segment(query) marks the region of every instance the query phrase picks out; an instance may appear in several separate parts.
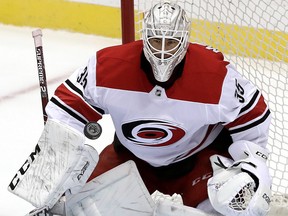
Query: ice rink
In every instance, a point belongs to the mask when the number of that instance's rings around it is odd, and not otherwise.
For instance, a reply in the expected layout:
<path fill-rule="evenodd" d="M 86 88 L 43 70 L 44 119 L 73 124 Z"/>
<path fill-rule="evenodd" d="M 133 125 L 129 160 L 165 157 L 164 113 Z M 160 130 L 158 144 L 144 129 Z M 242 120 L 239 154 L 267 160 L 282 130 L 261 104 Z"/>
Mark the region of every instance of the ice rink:
<path fill-rule="evenodd" d="M 0 72 L 1 76 L 0 83 L 0 111 L 1 149 L 0 153 L 1 157 L 0 169 L 1 171 L 0 186 L 0 216 L 22 216 L 32 210 L 33 206 L 9 192 L 8 193 L 7 187 L 13 177 L 34 148 L 42 131 L 44 125 L 42 116 L 40 92 L 39 88 L 34 45 L 34 41 L 32 37 L 32 32 L 36 28 L 19 27 L 9 26 L 0 24 Z M 68 32 L 43 29 L 43 45 L 45 62 L 48 84 L 49 96 L 52 96 L 55 89 L 69 74 L 73 72 L 76 68 L 85 64 L 90 56 L 96 51 L 101 48 L 116 44 L 121 44 L 120 40 Z M 103 132 L 101 137 L 97 140 L 89 143 L 101 151 L 101 149 L 112 141 L 114 130 L 110 118 L 104 117 L 101 121 Z"/>

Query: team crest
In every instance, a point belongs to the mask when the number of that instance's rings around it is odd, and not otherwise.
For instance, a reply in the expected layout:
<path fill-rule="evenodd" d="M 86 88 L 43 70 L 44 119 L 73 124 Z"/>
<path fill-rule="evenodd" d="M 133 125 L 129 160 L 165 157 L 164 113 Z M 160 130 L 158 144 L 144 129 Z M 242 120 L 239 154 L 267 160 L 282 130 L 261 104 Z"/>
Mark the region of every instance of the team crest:
<path fill-rule="evenodd" d="M 122 126 L 122 130 L 125 137 L 132 142 L 139 145 L 148 145 L 153 147 L 166 146 L 170 145 L 178 141 L 186 134 L 184 130 L 178 126 L 170 122 L 153 120 L 141 120 L 139 121 L 135 121 L 123 124 Z"/>

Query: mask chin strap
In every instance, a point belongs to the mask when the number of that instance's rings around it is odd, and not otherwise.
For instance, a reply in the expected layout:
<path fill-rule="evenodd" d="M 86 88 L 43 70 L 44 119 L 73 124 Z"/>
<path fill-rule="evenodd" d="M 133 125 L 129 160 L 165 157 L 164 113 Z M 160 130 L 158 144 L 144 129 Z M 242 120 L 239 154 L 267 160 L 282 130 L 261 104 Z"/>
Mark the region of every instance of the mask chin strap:
<path fill-rule="evenodd" d="M 166 82 L 171 77 L 170 73 L 171 75 L 172 71 L 169 71 L 169 69 L 170 66 L 171 68 L 171 65 L 165 65 L 165 63 L 160 63 L 162 64 L 158 65 L 157 70 L 157 72 L 154 71 L 155 79 L 158 79 L 155 77 L 159 77 L 159 80 L 163 80 L 163 82 Z M 170 72 L 167 73 L 167 70 L 168 71 Z M 158 74 L 155 74 L 156 73 Z"/>

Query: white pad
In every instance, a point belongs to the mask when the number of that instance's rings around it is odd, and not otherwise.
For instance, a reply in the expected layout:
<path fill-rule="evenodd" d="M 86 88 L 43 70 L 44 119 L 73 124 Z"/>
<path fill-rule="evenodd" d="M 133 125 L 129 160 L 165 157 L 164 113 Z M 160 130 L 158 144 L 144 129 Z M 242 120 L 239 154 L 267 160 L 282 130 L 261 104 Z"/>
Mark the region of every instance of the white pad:
<path fill-rule="evenodd" d="M 266 164 L 268 157 L 268 153 L 267 149 L 265 149 L 258 145 L 248 141 L 237 141 L 232 144 L 228 149 L 230 154 L 236 163 L 237 162 L 241 163 L 241 168 L 254 174 L 260 180 L 259 182 L 260 186 L 263 184 L 270 186 L 271 184 L 271 177 L 269 174 L 269 170 L 267 165 Z M 253 164 L 257 167 L 252 166 L 249 164 Z"/>
<path fill-rule="evenodd" d="M 160 191 L 156 190 L 151 196 L 153 200 L 155 203 L 165 201 L 163 200 L 168 200 L 174 203 L 178 204 L 183 205 L 183 200 L 180 194 L 178 194 L 174 193 L 172 196 L 165 194 L 161 193 Z"/>
<path fill-rule="evenodd" d="M 151 216 L 154 208 L 154 203 L 142 180 L 134 162 L 129 160 L 128 162 L 124 163 L 93 179 L 92 181 L 88 182 L 78 194 L 70 195 L 66 195 L 66 215 L 73 216 L 109 216 L 113 215 L 122 216 L 132 215 L 143 216 Z"/>
<path fill-rule="evenodd" d="M 255 186 L 254 180 L 246 173 L 241 171 L 241 169 L 233 169 L 223 169 L 222 164 L 225 164 L 225 166 L 230 167 L 232 166 L 232 162 L 229 166 L 227 163 L 229 159 L 219 156 L 215 155 L 210 158 L 213 168 L 213 177 L 208 180 L 208 194 L 212 205 L 216 210 L 225 215 L 233 216 L 238 212 L 240 213 L 246 209 L 251 199 L 254 194 L 253 190 Z M 215 163 L 221 165 L 221 166 L 216 167 Z"/>
<path fill-rule="evenodd" d="M 271 189 L 270 191 L 271 181 L 268 169 L 265 163 L 267 156 L 266 150 L 256 144 L 246 141 L 239 141 L 232 144 L 229 151 L 235 161 L 229 159 L 218 155 L 215 155 L 210 158 L 213 170 L 213 177 L 208 180 L 208 193 L 212 206 L 219 212 L 225 215 L 234 216 L 249 216 L 247 215 L 262 216 L 267 215 L 269 209 L 269 205 L 271 201 Z"/>
<path fill-rule="evenodd" d="M 171 196 L 166 194 L 164 194 L 156 190 L 151 196 L 155 203 L 155 208 L 153 214 L 153 216 L 200 216 L 208 216 L 210 215 L 204 212 L 205 211 L 200 210 L 187 206 L 183 205 L 183 201 L 181 195 L 175 193 Z"/>
<path fill-rule="evenodd" d="M 82 187 L 86 182 L 92 172 L 98 161 L 98 154 L 96 150 L 89 146 L 84 145 L 85 139 L 84 135 L 65 124 L 49 119 L 48 119 L 41 136 L 35 148 L 35 151 L 31 153 L 29 157 L 24 164 L 15 175 L 8 188 L 9 191 L 19 196 L 38 208 L 45 206 L 52 207 L 64 193 L 68 189 L 76 190 Z"/>
<path fill-rule="evenodd" d="M 165 199 L 167 200 L 162 200 L 156 203 L 155 209 L 153 213 L 153 216 L 215 216 L 210 214 L 209 214 L 195 208 L 194 208 L 176 203 L 170 200 L 169 200 Z"/>

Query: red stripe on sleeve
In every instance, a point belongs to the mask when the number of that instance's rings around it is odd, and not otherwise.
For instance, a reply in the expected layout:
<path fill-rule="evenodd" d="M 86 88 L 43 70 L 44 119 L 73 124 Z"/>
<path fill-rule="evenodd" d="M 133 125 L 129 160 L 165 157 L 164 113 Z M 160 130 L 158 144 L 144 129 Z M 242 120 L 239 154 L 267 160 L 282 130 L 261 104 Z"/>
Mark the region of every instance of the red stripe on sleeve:
<path fill-rule="evenodd" d="M 262 94 L 258 101 L 255 107 L 247 113 L 238 118 L 232 122 L 226 125 L 225 127 L 229 129 L 230 128 L 236 127 L 236 126 L 245 124 L 261 116 L 265 111 L 267 107 L 267 106 L 264 100 L 264 96 L 263 98 Z"/>
<path fill-rule="evenodd" d="M 102 118 L 102 115 L 93 108 L 86 102 L 85 102 L 83 98 L 78 96 L 79 95 L 75 94 L 68 89 L 67 88 L 64 84 L 61 84 L 57 89 L 55 92 L 55 95 L 65 103 L 71 110 L 75 111 L 83 116 L 89 121 L 97 121 Z"/>

